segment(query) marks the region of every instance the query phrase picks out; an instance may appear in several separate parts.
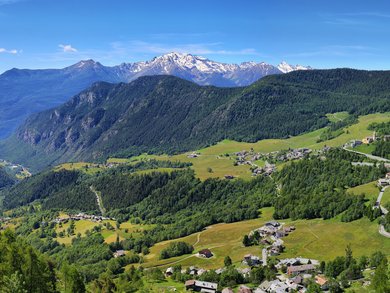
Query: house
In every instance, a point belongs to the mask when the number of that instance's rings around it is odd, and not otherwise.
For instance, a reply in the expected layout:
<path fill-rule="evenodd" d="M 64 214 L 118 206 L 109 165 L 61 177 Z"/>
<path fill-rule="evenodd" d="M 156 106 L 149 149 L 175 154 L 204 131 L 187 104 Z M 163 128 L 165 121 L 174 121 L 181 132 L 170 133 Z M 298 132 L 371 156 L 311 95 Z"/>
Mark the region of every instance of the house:
<path fill-rule="evenodd" d="M 256 266 L 261 264 L 261 262 L 260 257 L 249 254 L 248 254 L 244 256 L 243 264 L 250 266 Z"/>
<path fill-rule="evenodd" d="M 251 270 L 250 268 L 242 268 L 244 269 L 238 268 L 237 271 L 242 275 L 245 277 L 249 277 Z"/>
<path fill-rule="evenodd" d="M 390 135 L 384 135 L 383 137 L 383 141 L 387 141 L 385 142 L 390 141 Z"/>
<path fill-rule="evenodd" d="M 363 138 L 362 141 L 363 144 L 369 144 L 375 141 L 374 138 L 375 137 L 365 137 L 367 138 Z"/>
<path fill-rule="evenodd" d="M 225 288 L 220 292 L 223 293 L 234 293 L 233 289 L 231 288 Z"/>
<path fill-rule="evenodd" d="M 386 179 L 390 179 L 390 173 L 389 171 L 386 175 Z"/>
<path fill-rule="evenodd" d="M 222 274 L 225 270 L 225 268 L 220 268 L 216 270 L 215 269 L 215 273 L 218 275 Z"/>
<path fill-rule="evenodd" d="M 388 186 L 390 184 L 389 180 L 390 181 L 389 179 L 382 179 L 384 178 L 378 180 L 378 186 L 384 187 L 382 186 Z"/>
<path fill-rule="evenodd" d="M 325 290 L 324 291 L 329 289 L 328 279 L 324 276 L 320 275 L 316 275 L 318 276 L 315 276 L 315 282 L 319 285 L 321 286 L 321 290 Z"/>
<path fill-rule="evenodd" d="M 202 281 L 194 280 L 189 280 L 185 282 L 186 291 L 187 290 L 191 290 L 196 292 L 215 293 L 217 290 L 218 284 L 216 283 Z"/>
<path fill-rule="evenodd" d="M 208 249 L 204 249 L 200 251 L 199 251 L 198 255 L 201 257 L 207 258 L 211 258 L 213 256 L 212 252 Z"/>
<path fill-rule="evenodd" d="M 252 289 L 251 289 L 248 287 L 244 285 L 241 285 L 238 290 L 238 293 L 252 293 Z"/>
<path fill-rule="evenodd" d="M 173 275 L 174 269 L 171 267 L 167 268 L 167 270 L 165 271 L 165 275 L 168 277 Z"/>
<path fill-rule="evenodd" d="M 358 140 L 353 140 L 350 142 L 350 146 L 353 148 L 354 148 L 362 144 L 362 141 Z"/>
<path fill-rule="evenodd" d="M 114 252 L 113 257 L 114 255 L 114 259 L 115 258 L 121 257 L 126 255 L 125 251 L 123 250 L 116 250 L 118 251 Z"/>
<path fill-rule="evenodd" d="M 268 227 L 272 227 L 276 228 L 280 226 L 280 223 L 276 221 L 270 221 L 268 222 L 264 225 Z"/>
<path fill-rule="evenodd" d="M 314 271 L 315 271 L 315 266 L 312 264 L 308 264 L 304 265 L 294 266 L 289 266 L 287 269 L 287 273 L 288 275 L 292 275 L 294 276 L 303 273 L 310 273 Z"/>

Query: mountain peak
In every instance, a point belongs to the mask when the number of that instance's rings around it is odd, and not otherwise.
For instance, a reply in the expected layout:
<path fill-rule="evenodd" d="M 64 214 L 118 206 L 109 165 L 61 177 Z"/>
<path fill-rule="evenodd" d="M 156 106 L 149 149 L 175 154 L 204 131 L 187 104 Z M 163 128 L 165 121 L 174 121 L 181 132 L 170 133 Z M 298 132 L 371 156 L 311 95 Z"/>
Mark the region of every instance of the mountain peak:
<path fill-rule="evenodd" d="M 296 66 L 288 64 L 286 61 L 282 61 L 277 67 L 282 73 L 288 73 L 293 71 L 302 70 L 312 70 L 312 67 L 308 66 L 298 65 L 300 64 L 294 65 Z"/>

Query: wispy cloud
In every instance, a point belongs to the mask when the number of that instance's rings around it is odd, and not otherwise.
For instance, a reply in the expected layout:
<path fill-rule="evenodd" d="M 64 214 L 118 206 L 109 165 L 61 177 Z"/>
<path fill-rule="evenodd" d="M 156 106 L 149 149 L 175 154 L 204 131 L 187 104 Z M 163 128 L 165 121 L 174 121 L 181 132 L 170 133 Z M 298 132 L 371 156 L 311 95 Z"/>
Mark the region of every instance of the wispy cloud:
<path fill-rule="evenodd" d="M 18 50 L 14 49 L 9 50 L 4 48 L 0 48 L 0 53 L 16 54 L 19 52 Z"/>
<path fill-rule="evenodd" d="M 61 45 L 57 45 L 61 48 L 62 48 L 63 52 L 67 53 L 71 53 L 78 52 L 78 50 L 70 45 L 71 44 L 66 45 L 60 44 Z"/>

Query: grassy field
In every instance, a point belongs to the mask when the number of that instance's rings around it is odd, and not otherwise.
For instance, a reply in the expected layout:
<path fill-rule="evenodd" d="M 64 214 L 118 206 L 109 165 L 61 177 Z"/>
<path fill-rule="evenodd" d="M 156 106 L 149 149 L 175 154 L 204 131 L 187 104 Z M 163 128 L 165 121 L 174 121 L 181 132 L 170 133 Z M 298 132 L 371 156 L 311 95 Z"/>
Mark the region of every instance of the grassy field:
<path fill-rule="evenodd" d="M 356 195 L 365 194 L 366 196 L 369 200 L 374 200 L 374 202 L 377 198 L 379 193 L 379 189 L 377 186 L 376 181 L 375 181 L 362 185 L 358 186 L 348 189 L 348 193 L 349 192 Z"/>
<path fill-rule="evenodd" d="M 105 169 L 105 166 L 100 164 L 91 163 L 85 162 L 76 162 L 72 163 L 66 163 L 59 165 L 54 168 L 54 171 L 57 171 L 65 169 L 66 170 L 80 170 L 88 174 L 94 174 Z"/>
<path fill-rule="evenodd" d="M 367 154 L 372 154 L 372 153 L 375 149 L 375 144 L 371 143 L 373 144 L 363 144 L 358 146 L 354 148 L 354 150 Z"/>
<path fill-rule="evenodd" d="M 101 233 L 105 239 L 105 243 L 111 243 L 116 241 L 117 236 L 119 236 L 120 240 L 131 237 L 129 236 L 136 237 L 141 235 L 142 231 L 151 227 L 150 225 L 144 225 L 132 224 L 128 222 L 122 223 L 118 229 L 116 229 L 116 221 L 104 221 L 101 223 L 94 222 L 87 220 L 82 220 L 78 221 L 75 221 L 75 235 L 71 236 L 59 237 L 56 238 L 57 241 L 62 244 L 71 244 L 72 238 L 76 237 L 79 232 L 83 238 L 87 230 L 92 230 L 95 226 L 102 225 L 102 231 Z M 56 230 L 57 235 L 61 231 L 66 231 L 70 224 L 69 222 L 61 225 L 63 226 L 61 228 L 57 223 Z M 109 230 L 103 225 L 108 222 L 114 227 L 114 230 Z"/>
<path fill-rule="evenodd" d="M 384 206 L 389 204 L 390 202 L 390 187 L 388 187 L 385 191 L 382 198 L 381 204 Z"/>
<path fill-rule="evenodd" d="M 328 114 L 326 115 L 329 121 L 332 122 L 336 122 L 345 120 L 348 116 L 349 118 L 349 113 L 344 111 L 345 112 L 340 112 Z"/>
<path fill-rule="evenodd" d="M 252 230 L 259 227 L 272 218 L 273 208 L 265 208 L 261 218 L 235 223 L 214 225 L 200 232 L 179 239 L 161 242 L 151 248 L 151 253 L 145 257 L 144 267 L 167 267 L 176 264 L 187 266 L 193 265 L 208 269 L 215 269 L 223 266 L 223 260 L 226 255 L 230 256 L 235 264 L 239 266 L 244 254 L 251 253 L 261 256 L 261 250 L 259 246 L 247 247 L 242 246 L 243 236 Z M 337 218 L 329 220 L 318 219 L 293 221 L 287 220 L 280 221 L 295 226 L 297 230 L 284 238 L 286 251 L 279 257 L 283 258 L 301 256 L 321 260 L 329 260 L 339 255 L 343 255 L 346 246 L 350 243 L 355 256 L 368 255 L 377 250 L 383 251 L 386 255 L 390 256 L 390 241 L 378 233 L 378 222 L 370 222 L 367 218 L 348 223 L 344 223 Z M 184 241 L 195 246 L 195 253 L 204 248 L 209 248 L 214 253 L 214 257 L 207 259 L 197 258 L 194 254 L 177 257 L 166 260 L 159 260 L 159 253 L 173 241 Z"/>

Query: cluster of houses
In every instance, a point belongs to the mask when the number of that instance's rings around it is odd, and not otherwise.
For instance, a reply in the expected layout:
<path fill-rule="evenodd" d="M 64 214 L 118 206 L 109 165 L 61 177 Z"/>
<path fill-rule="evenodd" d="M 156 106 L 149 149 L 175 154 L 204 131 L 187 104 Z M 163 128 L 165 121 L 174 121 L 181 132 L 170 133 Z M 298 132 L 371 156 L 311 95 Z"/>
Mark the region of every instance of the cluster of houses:
<path fill-rule="evenodd" d="M 2 159 L 0 161 L 0 165 L 5 167 L 7 169 L 12 173 L 19 177 L 25 178 L 26 177 L 30 177 L 31 175 L 31 174 L 28 170 L 28 169 L 23 166 L 19 164 L 15 164 Z"/>
<path fill-rule="evenodd" d="M 284 242 L 281 238 L 285 237 L 295 230 L 295 226 L 286 226 L 282 224 L 277 221 L 269 221 L 263 226 L 250 232 L 249 236 L 251 236 L 257 231 L 261 238 L 260 243 L 266 246 L 267 251 L 268 255 L 273 256 L 279 255 L 282 251 L 284 247 Z"/>
<path fill-rule="evenodd" d="M 311 153 L 312 153 L 312 150 L 308 148 L 299 148 L 295 149 L 291 149 L 272 152 L 260 156 L 260 159 L 272 161 L 277 161 L 284 162 L 294 160 L 298 160 L 302 159 L 306 157 Z"/>
<path fill-rule="evenodd" d="M 88 220 L 94 222 L 101 222 L 105 220 L 115 220 L 115 219 L 102 216 L 98 215 L 90 215 L 83 213 L 79 213 L 75 215 L 70 215 L 62 217 L 59 217 L 51 221 L 57 224 L 61 223 L 65 223 L 72 220 L 75 221 L 84 220 Z"/>
<path fill-rule="evenodd" d="M 314 278 L 315 282 L 320 285 L 322 290 L 328 290 L 328 280 L 325 276 L 317 274 L 317 270 L 320 261 L 316 260 L 298 257 L 299 258 L 280 259 L 276 267 L 279 271 L 283 271 L 283 267 L 287 269 L 285 274 L 279 274 L 273 281 L 265 281 L 256 288 L 250 288 L 244 285 L 239 286 L 237 293 L 262 293 L 275 292 L 279 293 L 292 292 L 306 292 L 305 284 L 305 280 Z M 189 273 L 195 278 L 185 282 L 186 289 L 190 291 L 201 292 L 208 292 L 213 293 L 218 292 L 218 284 L 213 282 L 208 282 L 196 280 L 195 277 L 203 274 L 206 270 L 191 267 L 186 270 L 182 270 L 182 273 Z M 251 268 L 237 268 L 237 271 L 247 278 L 250 276 Z M 166 276 L 171 276 L 173 273 L 173 268 L 168 268 L 166 271 Z M 230 288 L 225 288 L 220 292 L 225 293 L 229 293 L 234 291 Z M 252 258 L 252 261 L 261 263 L 260 258 Z M 218 274 L 221 274 L 226 268 L 214 271 Z"/>
<path fill-rule="evenodd" d="M 275 172 L 276 168 L 275 164 L 271 164 L 267 162 L 274 162 L 278 161 L 283 162 L 293 160 L 297 160 L 302 159 L 308 156 L 313 150 L 306 148 L 300 148 L 296 149 L 290 149 L 282 151 L 277 151 L 264 154 L 260 153 L 255 153 L 252 148 L 249 152 L 245 150 L 235 153 L 236 157 L 235 165 L 247 165 L 252 166 L 252 175 L 255 176 L 260 175 L 264 175 L 268 176 Z M 262 160 L 266 161 L 265 167 L 261 167 L 254 163 L 258 160 Z"/>
<path fill-rule="evenodd" d="M 384 135 L 381 137 L 377 136 L 375 130 L 372 136 L 365 137 L 361 140 L 352 140 L 346 145 L 354 148 L 363 144 L 369 144 L 375 142 L 379 140 L 388 141 L 390 141 L 390 135 Z"/>
<path fill-rule="evenodd" d="M 264 167 L 259 167 L 255 168 L 252 172 L 252 176 L 262 175 L 269 176 L 276 171 L 276 165 L 272 164 L 270 164 L 267 162 Z"/>
<path fill-rule="evenodd" d="M 381 187 L 389 186 L 390 184 L 390 172 L 386 174 L 385 178 L 382 178 L 378 180 L 378 186 Z"/>

